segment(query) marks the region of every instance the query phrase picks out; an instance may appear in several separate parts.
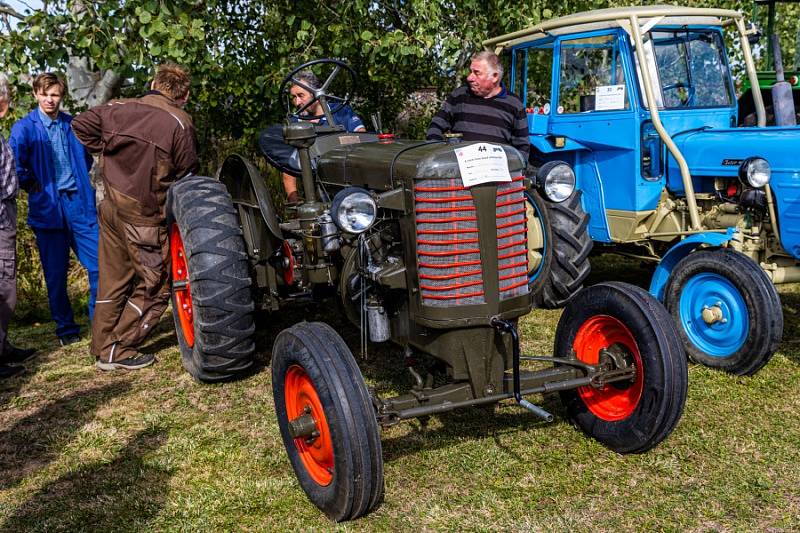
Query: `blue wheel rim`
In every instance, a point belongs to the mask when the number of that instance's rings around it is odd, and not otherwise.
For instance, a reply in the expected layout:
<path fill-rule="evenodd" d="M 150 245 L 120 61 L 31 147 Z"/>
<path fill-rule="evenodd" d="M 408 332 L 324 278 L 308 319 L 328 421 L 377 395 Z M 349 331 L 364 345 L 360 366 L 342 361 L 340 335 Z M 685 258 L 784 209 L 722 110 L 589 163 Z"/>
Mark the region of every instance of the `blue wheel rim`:
<path fill-rule="evenodd" d="M 525 194 L 526 202 L 531 205 L 535 212 L 541 227 L 543 241 L 543 245 L 541 251 L 542 258 L 536 270 L 534 271 L 529 271 L 528 276 L 528 283 L 530 284 L 534 282 L 541 273 L 545 262 L 545 256 L 547 249 L 547 238 L 545 229 L 541 222 L 543 218 L 541 212 L 531 196 L 527 191 Z"/>
<path fill-rule="evenodd" d="M 711 356 L 723 358 L 732 356 L 744 345 L 749 329 L 749 314 L 747 305 L 741 293 L 727 278 L 715 273 L 700 273 L 690 278 L 684 286 L 680 296 L 679 307 L 681 323 L 690 341 L 701 350 Z M 705 308 L 721 312 L 721 318 L 709 324 L 702 316 Z"/>

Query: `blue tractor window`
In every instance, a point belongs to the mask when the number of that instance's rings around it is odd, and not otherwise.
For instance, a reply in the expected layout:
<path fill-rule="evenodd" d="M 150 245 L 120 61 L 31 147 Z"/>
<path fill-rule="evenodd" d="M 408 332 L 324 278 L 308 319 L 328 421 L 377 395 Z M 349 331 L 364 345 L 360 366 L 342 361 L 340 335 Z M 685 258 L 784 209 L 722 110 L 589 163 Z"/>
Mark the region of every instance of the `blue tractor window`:
<path fill-rule="evenodd" d="M 724 54 L 724 47 L 721 35 L 714 31 L 692 30 L 681 30 L 669 31 L 659 30 L 650 33 L 654 48 L 664 108 L 695 107 L 715 107 L 732 105 L 733 99 L 728 81 L 729 77 L 728 69 Z"/>
<path fill-rule="evenodd" d="M 553 65 L 553 42 L 515 50 L 515 62 L 516 68 L 512 91 L 521 98 L 527 108 L 542 107 L 551 102 L 551 85 Z"/>
<path fill-rule="evenodd" d="M 629 99 L 626 89 L 621 57 L 616 35 L 599 36 L 561 41 L 561 45 L 558 113 L 575 113 L 593 111 L 608 111 L 629 109 Z"/>

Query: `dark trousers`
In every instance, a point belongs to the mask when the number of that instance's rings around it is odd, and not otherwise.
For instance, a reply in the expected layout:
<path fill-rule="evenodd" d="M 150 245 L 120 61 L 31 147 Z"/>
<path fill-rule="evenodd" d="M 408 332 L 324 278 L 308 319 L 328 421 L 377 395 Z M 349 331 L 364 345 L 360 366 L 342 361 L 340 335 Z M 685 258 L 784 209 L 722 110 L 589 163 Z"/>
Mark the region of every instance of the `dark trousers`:
<path fill-rule="evenodd" d="M 45 278 L 51 315 L 56 324 L 56 333 L 59 337 L 79 333 L 80 329 L 75 322 L 67 291 L 70 248 L 74 251 L 78 259 L 88 272 L 90 289 L 89 302 L 89 319 L 93 317 L 98 281 L 98 228 L 96 219 L 88 221 L 77 193 L 62 193 L 58 195 L 64 218 L 64 227 L 59 229 L 33 228 Z"/>
<path fill-rule="evenodd" d="M 2 358 L 7 341 L 7 335 L 9 323 L 13 315 L 17 299 L 16 284 L 16 200 L 3 201 L 5 210 L 0 221 L 0 358 Z"/>
<path fill-rule="evenodd" d="M 99 256 L 100 274 L 96 307 L 92 327 L 91 353 L 104 362 L 120 361 L 136 355 L 138 347 L 152 330 L 167 307 L 170 298 L 169 283 L 169 248 L 166 230 L 164 226 L 141 226 L 128 223 L 118 218 L 116 210 L 109 200 L 104 200 L 97 209 L 100 227 Z"/>

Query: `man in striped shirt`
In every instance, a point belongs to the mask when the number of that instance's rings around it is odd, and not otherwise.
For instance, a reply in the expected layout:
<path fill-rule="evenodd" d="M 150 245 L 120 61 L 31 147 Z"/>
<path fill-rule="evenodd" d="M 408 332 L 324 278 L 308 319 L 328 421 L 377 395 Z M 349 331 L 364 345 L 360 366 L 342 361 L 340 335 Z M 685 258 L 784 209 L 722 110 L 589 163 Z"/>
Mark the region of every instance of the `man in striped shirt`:
<path fill-rule="evenodd" d="M 447 132 L 462 134 L 464 141 L 485 141 L 512 145 L 519 150 L 526 162 L 528 158 L 529 146 L 527 118 L 523 104 L 516 96 L 507 92 L 501 81 L 503 74 L 503 68 L 497 55 L 490 51 L 482 51 L 472 57 L 467 84 L 458 88 L 449 95 L 442 108 L 433 118 L 425 136 L 430 140 L 442 140 Z"/>

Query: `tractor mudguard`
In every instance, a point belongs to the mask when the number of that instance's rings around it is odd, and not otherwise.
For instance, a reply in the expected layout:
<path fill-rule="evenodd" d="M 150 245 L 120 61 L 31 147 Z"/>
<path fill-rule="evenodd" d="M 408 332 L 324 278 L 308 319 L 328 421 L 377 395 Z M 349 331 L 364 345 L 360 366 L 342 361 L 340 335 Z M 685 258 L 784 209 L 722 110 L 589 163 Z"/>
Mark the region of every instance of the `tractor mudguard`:
<path fill-rule="evenodd" d="M 248 253 L 251 259 L 257 262 L 265 260 L 279 247 L 284 239 L 270 193 L 258 169 L 243 156 L 234 154 L 227 157 L 217 173 L 217 179 L 225 185 L 236 207 Z"/>
<path fill-rule="evenodd" d="M 678 262 L 698 247 L 702 245 L 717 246 L 721 246 L 734 238 L 736 232 L 736 228 L 728 228 L 727 233 L 701 233 L 695 234 L 681 241 L 670 249 L 661 260 L 656 268 L 651 280 L 649 292 L 661 302 L 663 303 L 664 299 L 664 293 L 668 280 L 673 269 Z"/>

